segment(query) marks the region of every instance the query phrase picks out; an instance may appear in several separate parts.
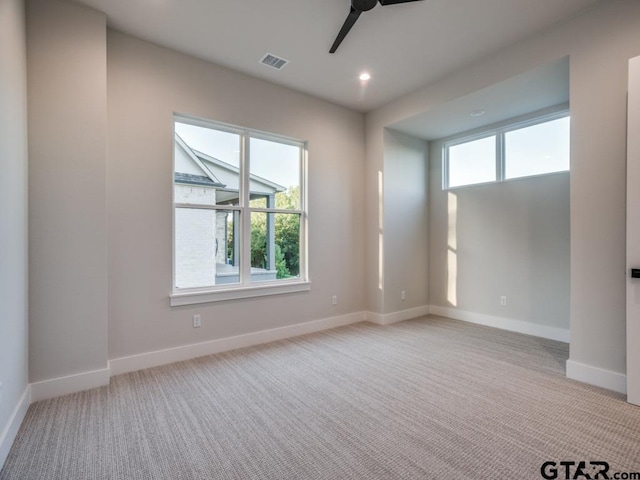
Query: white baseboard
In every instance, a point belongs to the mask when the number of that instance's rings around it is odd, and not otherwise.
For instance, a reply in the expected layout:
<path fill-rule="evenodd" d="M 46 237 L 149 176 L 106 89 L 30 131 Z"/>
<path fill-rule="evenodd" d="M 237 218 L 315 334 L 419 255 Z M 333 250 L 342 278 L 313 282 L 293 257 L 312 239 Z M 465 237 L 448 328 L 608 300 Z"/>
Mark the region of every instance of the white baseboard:
<path fill-rule="evenodd" d="M 31 384 L 31 401 L 35 402 L 95 388 L 107 385 L 109 384 L 110 372 L 108 368 L 51 379 Z"/>
<path fill-rule="evenodd" d="M 365 319 L 364 311 L 344 315 L 231 337 L 126 357 L 111 360 L 107 368 L 33 383 L 29 385 L 15 409 L 7 425 L 0 435 L 0 471 L 6 459 L 30 404 L 35 402 L 108 385 L 111 376 L 119 374 L 166 364 L 244 347 L 247 347 L 361 322 Z"/>
<path fill-rule="evenodd" d="M 627 380 L 626 375 L 592 366 L 571 360 L 567 360 L 566 365 L 566 376 L 571 379 L 586 383 L 625 394 L 627 393 Z"/>
<path fill-rule="evenodd" d="M 24 419 L 31 401 L 31 390 L 28 384 L 22 396 L 9 419 L 9 422 L 0 434 L 0 469 L 1 471 L 7 458 L 12 445 L 17 435 L 19 429 Z"/>
<path fill-rule="evenodd" d="M 112 376 L 125 373 L 222 352 L 266 343 L 364 321 L 364 312 L 358 312 L 349 314 L 251 333 L 204 342 L 113 359 L 109 363 Z"/>
<path fill-rule="evenodd" d="M 388 325 L 423 316 L 428 315 L 430 310 L 429 306 L 422 306 L 386 314 L 382 314 L 374 312 L 365 312 L 365 320 L 378 325 Z"/>
<path fill-rule="evenodd" d="M 558 341 L 569 343 L 570 339 L 570 333 L 568 329 L 536 324 L 529 322 L 493 316 L 460 310 L 458 309 L 431 305 L 428 311 L 432 314 L 472 323 L 488 326 L 501 329 L 525 334 Z"/>
<path fill-rule="evenodd" d="M 568 329 L 564 329 L 515 320 L 492 316 L 432 305 L 429 310 L 431 314 L 516 332 L 569 343 L 570 339 L 570 333 Z M 566 376 L 571 379 L 626 394 L 627 390 L 627 382 L 626 375 L 577 362 L 567 359 L 566 366 Z"/>
<path fill-rule="evenodd" d="M 365 311 L 364 314 L 365 321 L 376 324 L 380 325 L 384 325 L 384 314 L 382 314 L 375 312 Z"/>

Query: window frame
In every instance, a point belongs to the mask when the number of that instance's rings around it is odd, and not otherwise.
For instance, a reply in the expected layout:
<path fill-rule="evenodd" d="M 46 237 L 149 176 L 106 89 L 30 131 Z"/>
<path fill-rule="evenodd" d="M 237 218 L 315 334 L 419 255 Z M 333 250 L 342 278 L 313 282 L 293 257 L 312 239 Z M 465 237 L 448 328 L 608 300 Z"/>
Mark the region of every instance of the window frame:
<path fill-rule="evenodd" d="M 568 104 L 563 104 L 562 106 L 535 112 L 531 114 L 521 117 L 517 120 L 511 120 L 480 129 L 453 136 L 444 140 L 442 148 L 442 189 L 445 191 L 490 184 L 514 181 L 525 179 L 570 172 L 570 169 L 516 177 L 506 179 L 506 134 L 510 132 L 542 124 L 563 118 L 570 117 L 570 112 Z M 495 160 L 496 180 L 485 182 L 472 183 L 463 185 L 449 186 L 449 148 L 492 136 L 496 136 L 496 156 Z"/>
<path fill-rule="evenodd" d="M 170 305 L 175 306 L 222 301 L 309 291 L 311 286 L 308 270 L 308 143 L 298 139 L 182 114 L 174 113 L 172 120 L 172 131 L 175 136 L 175 123 L 181 123 L 238 135 L 239 139 L 239 192 L 238 205 L 207 205 L 175 203 L 175 181 L 172 174 L 172 291 L 170 295 Z M 201 208 L 217 211 L 237 211 L 241 220 L 239 230 L 239 283 L 198 287 L 176 288 L 176 208 Z M 286 209 L 255 207 L 250 206 L 251 191 L 250 144 L 252 138 L 298 147 L 300 152 L 299 162 L 300 170 L 299 186 L 300 197 L 298 209 Z M 295 278 L 261 281 L 251 281 L 251 213 L 279 214 L 299 215 L 299 276 Z M 175 147 L 173 147 L 172 160 L 172 171 L 175 171 Z"/>
<path fill-rule="evenodd" d="M 497 159 L 502 156 L 501 151 L 501 147 L 500 136 L 497 130 L 490 129 L 455 139 L 443 145 L 443 184 L 445 190 L 460 188 L 471 186 L 488 184 L 498 182 L 501 174 L 499 165 L 496 165 L 496 172 L 495 170 L 496 179 L 487 181 L 486 181 L 449 187 L 450 174 L 449 163 L 449 152 L 450 148 L 460 145 L 488 138 L 495 136 L 495 140 L 496 144 L 495 149 Z M 497 164 L 502 162 L 500 162 L 493 162 Z"/>

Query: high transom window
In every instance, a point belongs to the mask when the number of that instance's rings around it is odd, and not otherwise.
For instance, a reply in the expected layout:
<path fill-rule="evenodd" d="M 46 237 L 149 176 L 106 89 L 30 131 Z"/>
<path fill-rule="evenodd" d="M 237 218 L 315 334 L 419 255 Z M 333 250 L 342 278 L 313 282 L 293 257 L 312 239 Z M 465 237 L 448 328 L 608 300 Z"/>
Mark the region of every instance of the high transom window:
<path fill-rule="evenodd" d="M 503 181 L 518 178 L 568 171 L 570 167 L 570 118 L 567 111 L 561 111 L 475 134 L 458 137 L 444 144 L 443 187 L 446 189 L 471 185 Z"/>

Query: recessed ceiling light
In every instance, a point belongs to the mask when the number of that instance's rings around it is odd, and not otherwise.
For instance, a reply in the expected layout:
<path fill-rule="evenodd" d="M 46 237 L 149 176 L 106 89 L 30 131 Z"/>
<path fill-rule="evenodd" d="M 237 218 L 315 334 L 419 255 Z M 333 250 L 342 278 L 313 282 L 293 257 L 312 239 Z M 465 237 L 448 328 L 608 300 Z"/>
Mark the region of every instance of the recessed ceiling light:
<path fill-rule="evenodd" d="M 477 110 L 475 110 L 470 113 L 470 116 L 473 117 L 478 117 L 482 116 L 486 113 L 485 110 L 481 109 Z"/>
<path fill-rule="evenodd" d="M 359 77 L 360 80 L 363 81 L 368 81 L 371 77 L 369 73 L 365 72 L 363 72 Z"/>

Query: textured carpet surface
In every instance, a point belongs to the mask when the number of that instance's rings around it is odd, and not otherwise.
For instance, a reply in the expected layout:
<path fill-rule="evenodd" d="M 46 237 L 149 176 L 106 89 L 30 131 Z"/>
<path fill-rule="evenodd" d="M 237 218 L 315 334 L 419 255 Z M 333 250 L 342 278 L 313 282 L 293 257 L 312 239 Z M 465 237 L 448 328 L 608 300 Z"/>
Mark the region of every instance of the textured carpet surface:
<path fill-rule="evenodd" d="M 547 461 L 607 461 L 611 472 L 640 471 L 640 408 L 625 404 L 624 396 L 566 379 L 563 367 L 569 351 L 565 344 L 435 317 L 427 317 L 384 327 L 364 323 L 264 345 L 117 376 L 106 387 L 32 404 L 1 474 L 0 479 L 60 480 L 307 479 L 541 479 L 540 466 Z"/>

